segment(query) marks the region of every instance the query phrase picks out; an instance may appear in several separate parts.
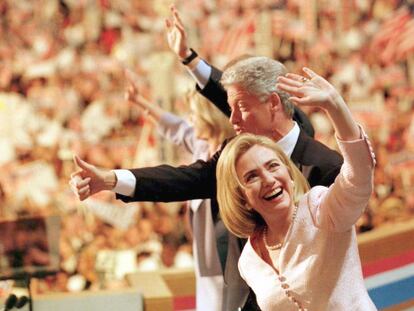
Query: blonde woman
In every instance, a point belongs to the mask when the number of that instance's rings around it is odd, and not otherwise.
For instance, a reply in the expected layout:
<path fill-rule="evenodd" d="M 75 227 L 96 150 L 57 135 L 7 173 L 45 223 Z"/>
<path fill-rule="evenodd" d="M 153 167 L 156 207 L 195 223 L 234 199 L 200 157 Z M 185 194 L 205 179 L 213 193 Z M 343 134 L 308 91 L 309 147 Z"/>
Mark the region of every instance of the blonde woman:
<path fill-rule="evenodd" d="M 309 69 L 304 68 L 307 78 L 294 74 L 278 78 L 277 88 L 293 95 L 290 99 L 294 104 L 318 106 L 326 112 L 334 126 L 339 147 L 344 157 L 344 163 L 333 185 L 329 187 L 316 186 L 309 190 L 305 178 L 274 142 L 267 138 L 248 134 L 239 135 L 226 146 L 218 162 L 217 173 L 217 187 L 221 216 L 228 229 L 237 236 L 248 238 L 239 260 L 238 267 L 241 275 L 256 294 L 258 304 L 262 310 L 376 310 L 364 286 L 356 238 L 355 223 L 367 205 L 372 189 L 375 159 L 364 131 L 354 121 L 348 107 L 332 85 Z"/>
<path fill-rule="evenodd" d="M 158 131 L 165 137 L 176 144 L 182 146 L 193 155 L 193 160 L 208 160 L 217 150 L 225 139 L 234 136 L 235 134 L 225 115 L 200 95 L 195 92 L 187 93 L 187 100 L 190 107 L 191 125 L 182 118 L 166 111 L 157 106 L 152 104 L 138 93 L 137 87 L 131 74 L 127 74 L 129 84 L 127 99 L 143 109 L 158 127 Z M 210 199 L 190 201 L 190 218 L 193 235 L 193 250 L 195 261 L 196 287 L 196 300 L 197 310 L 222 310 L 223 293 L 224 287 L 223 275 L 218 254 Z"/>

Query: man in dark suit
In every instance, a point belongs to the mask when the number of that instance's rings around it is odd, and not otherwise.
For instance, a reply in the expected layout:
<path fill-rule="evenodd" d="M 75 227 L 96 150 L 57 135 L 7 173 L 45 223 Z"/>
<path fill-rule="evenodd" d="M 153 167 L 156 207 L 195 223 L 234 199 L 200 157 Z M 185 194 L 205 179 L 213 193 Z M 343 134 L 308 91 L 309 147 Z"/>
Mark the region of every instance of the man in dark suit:
<path fill-rule="evenodd" d="M 307 178 L 311 186 L 320 185 L 329 186 L 334 180 L 342 164 L 342 157 L 336 152 L 309 137 L 293 118 L 295 110 L 288 99 L 288 95 L 275 89 L 277 77 L 286 73 L 284 66 L 279 62 L 263 57 L 251 57 L 237 62 L 224 71 L 223 80 L 226 89 L 219 83 L 221 72 L 212 67 L 210 76 L 201 92 L 223 111 L 230 115 L 230 120 L 237 133 L 247 132 L 267 136 L 279 142 L 280 145 Z M 217 161 L 220 155 L 221 149 L 209 161 L 199 161 L 187 166 L 174 167 L 166 165 L 149 168 L 111 171 L 99 169 L 77 158 L 75 160 L 81 170 L 74 174 L 72 183 L 81 201 L 101 190 L 111 190 L 117 193 L 117 197 L 125 202 L 138 201 L 179 201 L 211 197 L 217 242 L 225 283 L 223 310 L 236 310 L 239 306 L 246 310 L 256 310 L 254 296 L 249 296 L 249 289 L 238 273 L 237 264 L 241 248 L 240 241 L 227 231 L 218 217 L 218 208 L 216 200 L 216 179 L 215 172 Z M 189 59 L 194 58 L 191 52 L 183 57 Z"/>

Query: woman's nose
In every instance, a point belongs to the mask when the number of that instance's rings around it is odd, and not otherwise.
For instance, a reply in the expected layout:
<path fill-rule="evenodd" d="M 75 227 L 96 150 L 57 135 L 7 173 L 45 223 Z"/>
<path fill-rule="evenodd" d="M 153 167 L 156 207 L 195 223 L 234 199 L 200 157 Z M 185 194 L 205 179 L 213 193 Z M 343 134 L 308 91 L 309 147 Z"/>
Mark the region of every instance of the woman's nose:
<path fill-rule="evenodd" d="M 263 172 L 262 180 L 265 185 L 273 184 L 275 181 L 274 177 L 273 176 L 270 172 L 266 171 Z"/>

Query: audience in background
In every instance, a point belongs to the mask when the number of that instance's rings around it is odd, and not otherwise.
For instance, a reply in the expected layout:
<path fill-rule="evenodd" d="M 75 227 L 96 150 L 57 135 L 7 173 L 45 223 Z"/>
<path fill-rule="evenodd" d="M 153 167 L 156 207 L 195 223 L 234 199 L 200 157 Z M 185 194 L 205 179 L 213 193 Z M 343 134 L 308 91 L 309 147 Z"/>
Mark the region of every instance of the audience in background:
<path fill-rule="evenodd" d="M 187 110 L 180 99 L 191 80 L 169 52 L 164 34 L 164 17 L 169 14 L 168 1 L 18 1 L 6 0 L 0 2 L 0 124 L 0 217 L 58 213 L 64 218 L 61 239 L 62 269 L 56 278 L 38 284 L 37 291 L 77 290 L 121 285 L 111 267 L 99 267 L 98 253 L 112 251 L 109 256 L 130 256 L 122 250 L 132 250 L 134 255 L 130 269 L 148 269 L 171 265 L 171 261 L 162 263 L 164 241 L 172 254 L 179 250 L 188 251 L 188 242 L 170 243 L 170 235 L 182 217 L 180 205 L 148 204 L 132 204 L 120 218 L 131 220 L 118 223 L 107 223 L 119 203 L 104 194 L 97 202 L 78 203 L 66 185 L 72 168 L 72 153 L 97 165 L 110 168 L 145 166 L 164 162 L 185 163 L 190 159 L 181 152 L 170 153 L 161 148 L 164 141 L 151 131 L 145 114 L 131 104 L 122 104 L 125 85 L 124 70 L 126 66 L 139 74 L 141 94 L 171 111 L 184 115 Z M 299 68 L 308 65 L 335 85 L 371 138 L 377 157 L 374 193 L 366 213 L 358 223 L 361 231 L 410 218 L 414 213 L 413 193 L 414 179 L 413 157 L 414 147 L 414 86 L 413 1 L 337 1 L 341 11 L 329 1 L 318 1 L 318 11 L 312 11 L 312 1 L 303 2 L 291 0 L 265 1 L 180 0 L 175 3 L 182 14 L 192 46 L 211 63 L 219 67 L 240 54 L 263 54 L 285 62 L 290 72 L 299 72 Z M 307 109 L 318 139 L 334 147 L 333 130 L 325 116 L 315 109 Z"/>

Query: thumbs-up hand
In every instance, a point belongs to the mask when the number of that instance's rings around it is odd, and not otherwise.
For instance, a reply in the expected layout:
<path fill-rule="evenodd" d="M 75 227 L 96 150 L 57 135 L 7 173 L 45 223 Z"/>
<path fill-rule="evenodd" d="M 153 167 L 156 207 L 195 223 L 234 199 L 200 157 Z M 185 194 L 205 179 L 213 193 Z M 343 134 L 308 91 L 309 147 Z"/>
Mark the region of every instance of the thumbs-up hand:
<path fill-rule="evenodd" d="M 80 169 L 71 175 L 71 179 L 69 183 L 73 192 L 77 195 L 80 200 L 82 201 L 86 199 L 90 196 L 101 191 L 106 190 L 110 190 L 114 188 L 117 181 L 114 171 L 98 168 L 93 165 L 82 160 L 78 156 L 74 156 L 74 163 Z"/>

